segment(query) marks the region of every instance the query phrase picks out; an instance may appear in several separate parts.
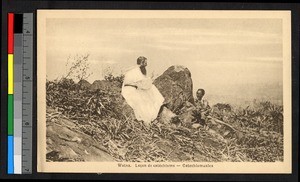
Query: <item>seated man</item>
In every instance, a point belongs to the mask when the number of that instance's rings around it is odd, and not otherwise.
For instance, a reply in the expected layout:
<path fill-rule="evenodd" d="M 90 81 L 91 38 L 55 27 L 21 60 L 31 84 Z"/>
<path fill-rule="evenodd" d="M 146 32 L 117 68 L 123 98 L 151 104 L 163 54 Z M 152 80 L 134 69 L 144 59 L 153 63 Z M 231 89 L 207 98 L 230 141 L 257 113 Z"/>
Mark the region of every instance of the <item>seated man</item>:
<path fill-rule="evenodd" d="M 152 83 L 152 79 L 147 76 L 147 72 L 146 68 L 147 64 L 147 58 L 141 56 L 137 60 L 137 64 L 138 66 L 130 70 L 125 74 L 124 81 L 122 87 L 122 94 L 129 106 L 131 106 L 134 111 L 135 116 L 137 120 L 142 120 L 148 126 L 151 122 L 151 121 L 155 120 L 157 116 L 164 101 L 163 97 L 156 87 Z"/>
<path fill-rule="evenodd" d="M 196 107 L 202 110 L 205 110 L 210 108 L 208 101 L 205 99 L 203 99 L 203 97 L 205 94 L 205 90 L 203 89 L 198 89 L 196 93 L 197 99 L 195 101 Z"/>
<path fill-rule="evenodd" d="M 194 110 L 193 114 L 194 120 L 202 125 L 206 125 L 207 117 L 207 116 L 211 110 L 208 102 L 205 98 L 204 100 L 203 97 L 205 94 L 205 90 L 203 89 L 198 89 L 196 93 L 197 99 L 195 101 L 196 110 Z"/>

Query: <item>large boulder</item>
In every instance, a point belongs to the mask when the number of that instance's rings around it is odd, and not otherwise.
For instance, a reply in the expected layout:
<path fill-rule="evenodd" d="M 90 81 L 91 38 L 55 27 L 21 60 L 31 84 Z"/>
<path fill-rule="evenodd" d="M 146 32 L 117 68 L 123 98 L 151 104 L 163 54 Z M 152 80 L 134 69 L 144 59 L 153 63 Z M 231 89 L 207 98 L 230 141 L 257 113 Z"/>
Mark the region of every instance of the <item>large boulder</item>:
<path fill-rule="evenodd" d="M 180 110 L 185 106 L 187 102 L 194 104 L 193 91 L 193 85 L 190 71 L 186 67 L 177 65 L 176 66 L 172 66 L 167 69 L 163 74 L 154 80 L 154 84 L 158 89 L 161 93 L 165 99 L 166 106 L 173 112 L 177 114 L 180 114 Z"/>

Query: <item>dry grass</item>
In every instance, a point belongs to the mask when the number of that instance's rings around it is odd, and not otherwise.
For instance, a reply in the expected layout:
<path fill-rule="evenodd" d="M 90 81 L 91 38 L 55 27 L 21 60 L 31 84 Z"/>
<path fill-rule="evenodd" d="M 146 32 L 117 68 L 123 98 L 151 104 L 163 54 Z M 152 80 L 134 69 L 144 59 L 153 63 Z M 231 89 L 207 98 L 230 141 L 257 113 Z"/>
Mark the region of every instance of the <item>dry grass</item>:
<path fill-rule="evenodd" d="M 116 161 L 215 161 L 227 161 L 240 162 L 244 161 L 259 162 L 283 161 L 283 126 L 282 107 L 274 105 L 269 102 L 261 102 L 250 108 L 223 110 L 220 104 L 217 109 L 210 112 L 209 116 L 219 119 L 235 128 L 235 131 L 228 132 L 224 127 L 218 125 L 214 128 L 210 120 L 206 121 L 207 127 L 192 127 L 183 123 L 178 126 L 166 123 L 153 122 L 149 129 L 141 123 L 134 120 L 129 110 L 124 109 L 123 100 L 117 88 L 114 90 L 93 90 L 82 88 L 71 80 L 65 79 L 58 82 L 47 82 L 47 107 L 60 112 L 60 116 L 66 118 L 75 123 L 77 130 L 86 134 L 91 137 L 94 141 L 100 143 Z M 47 121 L 50 121 L 52 114 L 48 112 Z"/>

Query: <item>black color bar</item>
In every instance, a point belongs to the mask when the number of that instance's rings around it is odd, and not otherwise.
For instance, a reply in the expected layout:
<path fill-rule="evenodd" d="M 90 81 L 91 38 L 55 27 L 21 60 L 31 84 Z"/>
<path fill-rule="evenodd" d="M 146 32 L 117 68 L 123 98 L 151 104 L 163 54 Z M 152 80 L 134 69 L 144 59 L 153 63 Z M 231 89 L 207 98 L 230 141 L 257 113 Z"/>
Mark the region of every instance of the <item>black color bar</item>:
<path fill-rule="evenodd" d="M 23 31 L 23 14 L 15 14 L 14 17 L 15 15 L 14 28 L 14 33 L 21 33 L 22 35 Z"/>

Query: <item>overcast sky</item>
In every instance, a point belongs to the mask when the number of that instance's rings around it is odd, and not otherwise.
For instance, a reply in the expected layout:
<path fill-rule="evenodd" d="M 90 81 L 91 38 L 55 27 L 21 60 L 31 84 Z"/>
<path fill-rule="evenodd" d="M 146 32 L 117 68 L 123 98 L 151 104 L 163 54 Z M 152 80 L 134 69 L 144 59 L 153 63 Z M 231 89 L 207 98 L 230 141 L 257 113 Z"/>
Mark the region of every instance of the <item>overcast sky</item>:
<path fill-rule="evenodd" d="M 129 67 L 135 66 L 137 56 L 144 56 L 148 58 L 148 73 L 161 74 L 171 65 L 184 65 L 191 71 L 194 84 L 194 91 L 198 88 L 204 88 L 207 93 L 207 98 L 214 102 L 232 102 L 240 97 L 250 100 L 264 96 L 272 95 L 273 99 L 283 99 L 277 96 L 282 94 L 282 61 L 283 57 L 282 48 L 282 19 L 140 19 L 136 19 L 47 19 L 46 25 L 47 41 L 47 77 L 51 80 L 61 76 L 66 72 L 66 61 L 69 56 L 90 54 L 89 60 L 93 74 L 87 81 L 92 82 L 103 78 L 103 70 L 108 67 L 113 68 L 116 73 L 123 72 Z"/>

